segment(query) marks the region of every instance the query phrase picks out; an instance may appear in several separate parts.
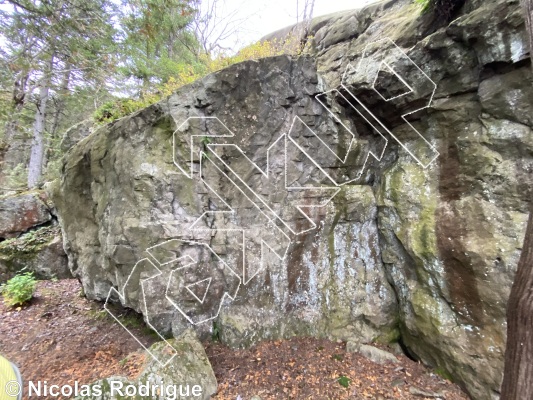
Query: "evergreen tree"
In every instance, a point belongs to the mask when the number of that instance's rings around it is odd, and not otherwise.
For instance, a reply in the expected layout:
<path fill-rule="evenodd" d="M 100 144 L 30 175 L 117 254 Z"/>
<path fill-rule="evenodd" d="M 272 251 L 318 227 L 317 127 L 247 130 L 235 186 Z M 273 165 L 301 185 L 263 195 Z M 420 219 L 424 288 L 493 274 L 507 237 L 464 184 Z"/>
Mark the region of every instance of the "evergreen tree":
<path fill-rule="evenodd" d="M 114 4 L 107 0 L 51 0 L 45 1 L 23 0 L 7 0 L 1 15 L 0 33 L 5 44 L 1 55 L 3 91 L 11 91 L 10 116 L 6 123 L 6 138 L 8 143 L 15 133 L 20 114 L 25 111 L 33 110 L 32 137 L 31 150 L 28 171 L 28 187 L 34 187 L 41 181 L 45 151 L 45 135 L 52 97 L 67 96 L 70 88 L 76 85 L 93 85 L 104 80 L 110 65 L 114 64 Z M 61 112 L 60 102 L 55 112 Z"/>

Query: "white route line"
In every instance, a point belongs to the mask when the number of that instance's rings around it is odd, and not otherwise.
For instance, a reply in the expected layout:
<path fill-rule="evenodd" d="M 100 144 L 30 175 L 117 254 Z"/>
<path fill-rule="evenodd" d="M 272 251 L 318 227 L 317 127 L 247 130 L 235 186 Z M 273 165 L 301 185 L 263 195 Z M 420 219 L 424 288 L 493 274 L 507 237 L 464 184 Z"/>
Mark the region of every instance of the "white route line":
<path fill-rule="evenodd" d="M 381 161 L 386 149 L 388 141 L 374 125 L 356 108 L 352 104 L 348 102 L 353 109 L 372 126 L 385 142 L 385 145 L 382 150 L 380 155 L 376 155 L 372 150 L 368 152 L 362 167 L 356 178 L 343 182 L 336 182 L 293 138 L 289 139 L 336 185 L 341 186 L 357 180 L 363 172 L 366 166 L 369 156 L 372 155 L 376 160 Z M 354 133 L 319 99 L 319 96 L 330 93 L 335 92 L 340 96 L 344 98 L 338 90 L 334 89 L 315 96 L 315 98 L 324 108 L 330 115 L 332 117 L 348 131 L 352 137 L 344 158 L 339 157 L 337 153 L 330 148 L 323 140 L 298 117 L 295 117 L 293 124 L 298 119 L 342 164 L 345 164 L 352 150 L 352 147 L 357 141 Z"/>
<path fill-rule="evenodd" d="M 343 98 L 384 140 L 385 144 L 380 154 L 376 154 L 370 149 L 358 176 L 362 174 L 370 156 L 381 162 L 389 140 L 382 134 L 378 126 L 382 128 L 404 148 L 423 168 L 427 168 L 440 155 L 434 146 L 420 134 L 405 117 L 429 107 L 436 91 L 436 84 L 388 37 L 369 44 L 365 47 L 357 70 L 349 63 L 342 77 L 341 86 L 348 94 L 372 119 L 367 118 L 350 100 L 336 89 L 329 90 L 314 97 L 335 121 L 348 131 L 352 138 L 345 156 L 341 158 L 306 124 L 297 116 L 293 119 L 289 132 L 284 133 L 267 148 L 265 170 L 262 170 L 237 144 L 217 144 L 203 143 L 208 154 L 199 150 L 199 172 L 200 180 L 229 210 L 206 211 L 187 228 L 191 231 L 238 232 L 242 233 L 242 280 L 238 272 L 221 259 L 217 253 L 206 243 L 195 240 L 171 239 L 146 249 L 147 253 L 161 266 L 181 262 L 181 266 L 171 269 L 166 285 L 165 298 L 176 309 L 192 324 L 197 325 L 216 318 L 226 300 L 234 300 L 242 282 L 244 286 L 264 268 L 264 257 L 268 247 L 281 261 L 286 258 L 291 241 L 290 236 L 278 226 L 278 222 L 292 235 L 296 236 L 314 230 L 318 225 L 306 214 L 305 209 L 324 207 L 336 196 L 342 186 L 356 179 L 338 183 L 291 135 L 297 121 L 312 133 L 342 164 L 346 163 L 353 146 L 358 141 L 355 135 L 318 97 L 333 93 Z M 391 42 L 423 75 L 433 86 L 432 94 L 426 106 L 403 114 L 402 118 L 436 154 L 427 164 L 422 163 L 348 88 L 345 79 L 351 68 L 359 72 L 369 46 L 383 41 Z M 215 315 L 196 322 L 186 313 L 169 293 L 172 289 L 171 282 L 174 273 L 182 271 L 199 262 L 188 255 L 172 258 L 163 262 L 157 259 L 154 250 L 173 241 L 196 246 L 205 246 L 229 272 L 239 281 L 232 295 L 225 291 L 221 298 Z M 121 293 L 114 288 L 110 289 L 104 308 L 152 357 L 162 365 L 167 365 L 178 353 L 150 322 L 144 287 L 145 283 L 155 278 L 163 276 L 163 272 L 147 257 L 136 263 L 123 286 Z M 311 224 L 311 228 L 296 232 L 270 206 L 266 200 L 246 183 L 216 151 L 226 146 L 236 151 L 267 179 L 271 179 L 270 153 L 280 140 L 284 140 L 284 189 L 288 191 L 298 191 L 335 192 L 324 200 L 320 197 L 318 204 L 295 204 L 294 206 Z M 252 203 L 268 221 L 267 225 L 273 228 L 273 235 L 282 241 L 273 245 L 262 237 L 260 266 L 250 277 L 247 273 L 246 240 L 246 228 L 206 228 L 198 226 L 201 220 L 210 215 L 221 215 L 232 214 L 236 212 L 216 190 L 204 180 L 202 173 L 204 158 L 226 178 L 246 199 Z M 139 281 L 142 292 L 142 300 L 147 324 L 172 348 L 171 352 L 172 356 L 164 363 L 146 348 L 141 342 L 113 313 L 107 306 L 112 295 L 116 293 L 124 305 L 126 301 L 126 289 L 134 273 L 145 261 L 158 272 Z M 173 133 L 173 162 L 186 177 L 193 180 L 194 172 L 195 138 L 234 138 L 235 134 L 216 117 L 188 117 Z M 304 154 L 334 186 L 289 186 L 287 175 L 289 141 L 293 144 Z M 372 83 L 372 89 L 387 102 L 414 92 L 413 87 L 388 63 L 382 60 Z M 207 134 L 190 135 L 190 159 L 183 165 L 177 161 L 177 135 L 192 120 L 206 121 Z M 387 99 L 374 87 L 383 65 L 409 90 L 399 95 Z M 213 276 L 209 276 L 183 287 L 203 306 L 212 283 Z M 191 289 L 191 287 L 207 281 L 207 286 L 201 300 Z M 225 134 L 212 134 L 207 123 L 216 121 L 221 126 Z M 219 163 L 231 173 L 233 179 L 208 156 L 213 155 Z"/>
<path fill-rule="evenodd" d="M 140 345 L 144 349 L 151 355 L 153 359 L 163 366 L 167 365 L 177 354 L 176 350 L 154 326 L 150 323 L 147 311 L 146 301 L 144 289 L 144 282 L 154 278 L 162 274 L 161 270 L 148 258 L 145 258 L 138 261 L 132 269 L 122 288 L 122 293 L 121 293 L 112 287 L 109 292 L 104 305 L 104 309 L 129 333 Z M 170 352 L 172 355 L 169 359 L 164 362 L 157 357 L 138 339 L 136 335 L 132 333 L 108 307 L 108 302 L 114 294 L 118 295 L 122 303 L 124 304 L 126 299 L 125 290 L 132 276 L 139 266 L 145 262 L 149 263 L 151 267 L 155 268 L 159 272 L 154 275 L 139 281 L 142 293 L 142 302 L 144 306 L 146 322 L 166 344 L 170 348 Z M 192 260 L 188 255 L 183 258 L 187 257 Z"/>
<path fill-rule="evenodd" d="M 245 285 L 264 268 L 264 256 L 265 252 L 263 246 L 268 247 L 280 260 L 284 260 L 291 242 L 290 237 L 277 226 L 274 220 L 269 217 L 238 185 L 221 169 L 209 158 L 206 158 L 211 164 L 235 186 L 250 202 L 254 206 L 267 218 L 272 227 L 278 231 L 278 233 L 288 241 L 284 251 L 280 254 L 279 250 L 275 250 L 264 238 L 261 238 L 261 256 L 260 267 L 252 276 L 248 277 L 246 273 L 246 262 L 247 258 L 245 249 L 246 237 L 246 229 L 241 229 L 243 236 L 243 261 L 242 274 L 243 284 Z M 202 218 L 205 214 L 210 213 L 214 214 L 217 213 L 227 212 L 229 211 L 210 211 L 203 214 L 188 228 L 192 230 L 206 231 L 213 231 L 213 229 L 206 228 L 193 228 Z M 205 184 L 205 181 L 202 176 L 203 162 L 205 153 L 201 152 L 200 159 L 200 178 Z M 212 187 L 208 185 L 205 185 L 214 193 L 220 198 L 220 197 Z M 216 231 L 234 231 L 234 229 L 214 229 Z M 215 157 L 220 158 L 212 150 L 208 148 Z M 230 212 L 233 213 L 236 211 L 232 209 Z M 231 208 L 225 201 L 223 202 Z"/>
<path fill-rule="evenodd" d="M 430 107 L 437 88 L 436 84 L 401 48 L 394 43 L 390 38 L 387 37 L 370 43 L 365 46 L 357 70 L 350 64 L 348 64 L 343 74 L 341 81 L 341 87 L 376 120 L 399 145 L 420 165 L 425 169 L 429 167 L 439 156 L 440 154 L 436 148 L 406 119 L 407 116 Z M 367 109 L 364 105 L 349 89 L 345 83 L 347 75 L 350 69 L 360 71 L 368 49 L 372 45 L 381 42 L 388 42 L 394 46 L 401 54 L 407 58 L 412 65 L 429 81 L 433 88 L 431 95 L 426 106 L 416 109 L 401 115 L 401 117 L 417 134 L 429 147 L 435 154 L 433 158 L 425 164 L 421 161 L 387 128 L 384 125 L 376 116 Z M 410 91 L 386 100 L 375 87 L 375 83 L 379 74 L 380 67 L 372 84 L 372 89 L 387 101 L 406 95 L 414 91 L 412 87 L 388 64 L 385 65 L 410 89 Z M 343 96 L 344 99 L 354 108 L 353 104 Z"/>
<path fill-rule="evenodd" d="M 198 246 L 206 246 L 212 254 L 214 254 L 218 261 L 234 275 L 238 281 L 237 287 L 232 295 L 227 292 L 225 292 L 219 302 L 218 309 L 215 315 L 212 316 L 199 321 L 194 321 L 177 303 L 173 297 L 168 293 L 171 288 L 171 283 L 172 275 L 177 271 L 181 270 L 198 263 L 198 260 L 194 261 L 190 256 L 188 256 L 192 261 L 183 266 L 171 270 L 168 280 L 165 293 L 165 297 L 191 324 L 196 325 L 204 323 L 217 317 L 223 305 L 227 299 L 234 300 L 237 294 L 241 284 L 241 279 L 213 250 L 208 244 L 192 241 L 177 239 L 172 239 L 180 242 Z M 191 286 L 207 280 L 204 279 L 188 285 L 185 287 L 202 305 L 204 301 L 211 283 L 212 277 L 209 277 L 209 285 L 201 301 L 198 298 L 189 288 Z"/>
<path fill-rule="evenodd" d="M 217 152 L 213 149 L 217 147 L 235 147 L 237 151 L 251 163 L 256 170 L 262 173 L 265 177 L 270 178 L 269 173 L 270 165 L 267 165 L 266 172 L 262 171 L 260 167 L 248 158 L 242 150 L 236 145 L 232 144 L 226 145 L 211 144 L 207 146 L 223 165 L 237 178 L 246 189 L 252 193 L 263 206 L 273 214 L 275 218 L 283 224 L 289 231 L 293 235 L 297 235 L 305 233 L 314 229 L 317 227 L 316 223 L 304 212 L 302 208 L 314 208 L 326 206 L 341 189 L 337 187 L 287 187 L 286 177 L 287 165 L 285 163 L 285 189 L 294 190 L 310 190 L 335 191 L 324 203 L 320 203 L 316 205 L 311 205 L 297 204 L 293 206 L 311 223 L 312 228 L 297 232 L 292 229 L 269 205 L 263 197 L 252 189 L 221 157 Z M 253 203 L 266 217 L 270 219 L 268 215 L 250 198 L 240 186 L 223 171 L 220 168 L 219 171 L 229 179 L 243 195 Z M 311 158 L 309 159 L 323 171 L 319 165 Z M 272 218 L 271 222 L 276 222 Z M 267 151 L 267 160 L 269 159 Z M 282 136 L 286 136 L 284 133 Z"/>
<path fill-rule="evenodd" d="M 190 284 L 184 288 L 189 291 L 189 293 L 193 296 L 202 304 L 203 304 L 208 291 L 211 284 L 212 278 L 213 277 L 209 277 L 192 284 Z M 191 288 L 192 286 L 196 286 L 200 284 L 206 281 L 207 281 L 207 286 L 201 299 L 193 292 Z M 168 286 L 167 288 L 167 294 L 168 292 Z"/>
<path fill-rule="evenodd" d="M 193 175 L 194 153 L 194 138 L 202 138 L 206 137 L 213 138 L 227 138 L 234 137 L 234 133 L 229 130 L 226 125 L 222 123 L 218 117 L 189 117 L 177 128 L 173 134 L 173 157 L 174 163 L 180 170 L 180 171 L 190 179 L 192 179 Z M 216 120 L 227 130 L 228 134 L 218 135 L 191 135 L 190 158 L 190 166 L 188 171 L 181 166 L 176 160 L 176 155 L 175 151 L 177 146 L 176 145 L 176 133 L 184 126 L 190 121 L 188 120 Z"/>
<path fill-rule="evenodd" d="M 373 82 L 373 90 L 385 101 L 390 101 L 414 92 L 413 88 L 387 63 L 384 61 L 382 61 L 379 68 L 375 78 Z M 386 68 L 399 79 L 399 81 L 403 83 L 403 84 L 410 90 L 399 95 L 394 96 L 388 99 L 385 98 L 375 87 L 377 81 L 379 77 L 379 72 L 383 69 L 380 67 L 384 65 L 384 66 L 388 67 Z"/>

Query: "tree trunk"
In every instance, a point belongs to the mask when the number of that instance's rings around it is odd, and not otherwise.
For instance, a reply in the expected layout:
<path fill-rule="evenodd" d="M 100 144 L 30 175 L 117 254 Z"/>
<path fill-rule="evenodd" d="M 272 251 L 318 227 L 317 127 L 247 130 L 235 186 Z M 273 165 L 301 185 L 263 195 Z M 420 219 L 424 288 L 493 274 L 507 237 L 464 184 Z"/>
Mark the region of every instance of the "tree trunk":
<path fill-rule="evenodd" d="M 54 110 L 53 120 L 50 132 L 50 137 L 56 137 L 59 133 L 58 131 L 62 113 L 63 113 L 66 99 L 69 94 L 69 88 L 71 72 L 70 70 L 71 66 L 69 62 L 66 62 L 64 67 L 65 69 L 57 95 L 57 101 Z"/>
<path fill-rule="evenodd" d="M 54 99 L 54 105 L 52 122 L 49 131 L 49 139 L 44 144 L 45 149 L 42 163 L 43 169 L 46 169 L 50 160 L 57 158 L 59 149 L 57 147 L 58 142 L 57 139 L 61 133 L 59 130 L 65 108 L 66 99 L 69 95 L 69 88 L 71 73 L 71 66 L 69 62 L 66 62 L 64 67 L 65 69 L 60 86 Z"/>
<path fill-rule="evenodd" d="M 505 364 L 501 395 L 501 400 L 528 400 L 533 399 L 533 198 L 530 198 L 530 214 L 522 251 L 507 307 L 507 346 L 505 354 Z M 530 57 L 533 61 L 533 0 L 522 0 L 525 15 L 526 27 L 528 33 L 530 46 Z"/>
<path fill-rule="evenodd" d="M 507 346 L 505 356 L 505 368 L 501 396 L 501 400 L 528 400 L 533 399 L 533 213 L 531 211 L 521 256 L 508 304 L 507 319 Z"/>
<path fill-rule="evenodd" d="M 530 48 L 530 56 L 533 60 L 533 55 L 531 54 L 533 51 L 533 0 L 522 0 L 522 3 L 524 11 L 524 15 L 526 22 L 526 27 L 528 32 Z M 533 61 L 532 63 L 532 68 L 533 66 Z"/>
<path fill-rule="evenodd" d="M 47 107 L 49 99 L 50 89 L 55 60 L 55 55 L 53 52 L 49 61 L 48 70 L 45 72 L 40 84 L 37 106 L 33 128 L 33 137 L 31 147 L 29 164 L 28 169 L 28 188 L 35 188 L 40 182 L 42 176 L 44 157 L 45 146 L 44 137 L 46 125 Z"/>
<path fill-rule="evenodd" d="M 44 151 L 44 137 L 46 117 L 46 111 L 49 94 L 49 85 L 46 79 L 42 84 L 39 90 L 39 99 L 36 112 L 33 130 L 33 138 L 31 148 L 30 158 L 28 170 L 28 188 L 35 188 L 39 182 L 42 176 Z"/>

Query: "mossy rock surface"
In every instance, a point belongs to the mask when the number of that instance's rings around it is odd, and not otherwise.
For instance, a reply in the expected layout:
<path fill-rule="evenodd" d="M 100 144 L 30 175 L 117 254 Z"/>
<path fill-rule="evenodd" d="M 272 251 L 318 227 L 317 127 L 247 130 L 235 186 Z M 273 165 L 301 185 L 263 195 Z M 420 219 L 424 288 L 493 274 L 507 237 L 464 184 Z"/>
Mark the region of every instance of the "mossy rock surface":
<path fill-rule="evenodd" d="M 67 258 L 63 248 L 60 229 L 58 225 L 41 227 L 25 233 L 18 237 L 5 240 L 0 243 L 0 282 L 6 281 L 22 271 L 32 271 L 37 279 L 48 279 L 55 278 L 60 279 L 73 277 L 68 268 Z"/>
<path fill-rule="evenodd" d="M 93 396 L 76 396 L 76 400 L 90 400 L 151 399 L 163 400 L 167 398 L 160 389 L 164 384 L 166 393 L 179 400 L 191 399 L 202 400 L 210 399 L 217 391 L 217 382 L 209 361 L 203 347 L 192 330 L 187 330 L 181 336 L 167 341 L 153 344 L 146 353 L 146 364 L 135 381 L 119 376 L 106 378 L 92 384 Z M 160 392 L 154 396 L 148 395 L 142 395 L 145 386 L 149 391 L 159 387 Z M 132 396 L 126 396 L 126 390 L 136 390 L 136 394 Z M 102 393 L 94 396 L 94 386 L 99 388 Z"/>

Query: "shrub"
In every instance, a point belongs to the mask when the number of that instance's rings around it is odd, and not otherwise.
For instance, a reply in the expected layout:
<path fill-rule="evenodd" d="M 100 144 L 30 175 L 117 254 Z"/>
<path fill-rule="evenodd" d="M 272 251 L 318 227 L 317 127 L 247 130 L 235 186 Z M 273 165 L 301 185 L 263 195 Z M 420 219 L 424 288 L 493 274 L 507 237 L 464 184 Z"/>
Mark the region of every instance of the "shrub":
<path fill-rule="evenodd" d="M 107 102 L 97 109 L 94 115 L 95 122 L 103 123 L 107 123 L 115 120 L 132 113 L 149 105 L 156 101 L 152 101 L 151 96 L 146 96 L 139 100 L 127 99 L 123 99 L 123 98 Z"/>
<path fill-rule="evenodd" d="M 416 4 L 420 5 L 421 6 L 423 11 L 429 10 L 428 9 L 430 5 L 431 0 L 414 0 Z"/>
<path fill-rule="evenodd" d="M 342 375 L 338 378 L 337 382 L 342 386 L 345 388 L 347 388 L 350 386 L 351 380 L 351 379 L 343 375 Z"/>
<path fill-rule="evenodd" d="M 7 281 L 7 283 L 1 287 L 1 292 L 5 303 L 10 306 L 22 305 L 33 297 L 37 281 L 31 272 L 29 272 L 18 275 Z"/>
<path fill-rule="evenodd" d="M 465 0 L 414 0 L 415 3 L 421 6 L 423 12 L 433 10 L 437 17 L 443 21 L 450 21 L 455 13 L 465 4 Z"/>
<path fill-rule="evenodd" d="M 94 118 L 97 123 L 108 123 L 132 113 L 157 102 L 171 94 L 181 87 L 197 80 L 205 76 L 234 64 L 249 60 L 253 60 L 285 54 L 294 55 L 300 55 L 303 51 L 300 40 L 293 36 L 288 36 L 287 39 L 258 42 L 244 48 L 232 56 L 221 55 L 213 59 L 208 55 L 204 54 L 199 56 L 199 63 L 195 65 L 181 64 L 177 65 L 175 73 L 165 82 L 157 86 L 153 93 L 144 93 L 139 99 L 117 99 L 104 104 L 94 113 Z"/>

